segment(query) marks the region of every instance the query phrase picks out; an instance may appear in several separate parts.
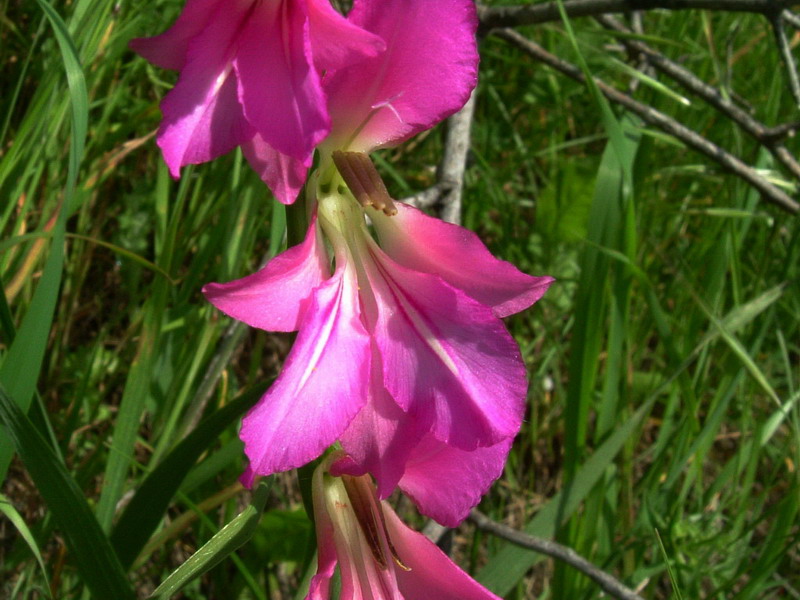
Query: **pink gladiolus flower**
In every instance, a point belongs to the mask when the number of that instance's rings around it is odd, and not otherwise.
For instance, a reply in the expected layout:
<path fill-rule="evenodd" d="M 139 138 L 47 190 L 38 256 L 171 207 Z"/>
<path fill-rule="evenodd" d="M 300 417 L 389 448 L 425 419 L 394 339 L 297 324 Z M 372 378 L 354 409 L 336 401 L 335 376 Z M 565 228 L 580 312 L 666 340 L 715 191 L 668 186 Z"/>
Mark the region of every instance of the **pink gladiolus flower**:
<path fill-rule="evenodd" d="M 386 502 L 379 502 L 369 477 L 331 476 L 327 468 L 338 456 L 335 452 L 315 471 L 313 481 L 313 500 L 318 543 L 318 571 L 311 582 L 307 600 L 328 600 L 330 596 L 330 582 L 338 562 L 342 580 L 341 600 L 359 600 L 367 598 L 378 600 L 498 600 L 497 596 L 482 587 L 456 565 L 426 537 L 408 528 Z"/>
<path fill-rule="evenodd" d="M 524 414 L 527 383 L 519 350 L 500 318 L 528 307 L 543 294 L 553 279 L 527 276 L 508 263 L 495 259 L 472 232 L 430 217 L 403 203 L 379 209 L 359 206 L 334 169 L 331 182 L 319 185 L 318 212 L 304 242 L 280 255 L 255 274 L 227 284 L 209 284 L 203 289 L 209 300 L 226 313 L 262 330 L 300 331 L 279 378 L 245 418 L 240 432 L 254 474 L 267 474 L 299 467 L 318 456 L 338 439 L 351 458 L 336 465 L 337 473 L 373 474 L 384 499 L 397 485 L 415 499 L 421 511 L 452 527 L 463 519 L 502 471 L 503 463 Z M 332 274 L 322 238 L 323 233 L 333 248 L 335 268 Z M 367 228 L 365 213 L 369 216 L 381 243 L 376 243 Z"/>
<path fill-rule="evenodd" d="M 320 167 L 308 180 L 309 199 L 318 206 L 304 242 L 275 258 L 256 274 L 226 284 L 208 284 L 203 290 L 210 301 L 232 317 L 268 331 L 299 331 L 279 378 L 244 420 L 240 434 L 251 465 L 245 479 L 303 466 L 338 440 L 350 457 L 335 464 L 336 475 L 374 475 L 382 499 L 398 486 L 414 499 L 422 512 L 451 527 L 461 521 L 499 475 L 526 408 L 526 374 L 519 350 L 500 319 L 537 302 L 553 279 L 532 277 L 493 257 L 473 232 L 432 218 L 411 207 L 393 203 L 364 151 L 400 142 L 456 111 L 466 101 L 476 81 L 475 14 L 473 0 L 356 0 L 348 19 L 351 25 L 385 39 L 388 50 L 359 64 L 326 73 L 323 83 L 332 120 L 332 133 L 321 145 Z M 305 178 L 306 165 L 254 136 L 248 156 L 273 189 L 293 198 Z M 365 217 L 369 218 L 379 242 L 373 239 Z M 333 249 L 333 268 L 324 241 Z"/>
<path fill-rule="evenodd" d="M 477 19 L 473 0 L 355 0 L 347 19 L 353 27 L 373 34 L 385 41 L 387 50 L 359 62 L 325 73 L 321 86 L 327 98 L 332 125 L 330 135 L 319 144 L 323 165 L 334 150 L 367 152 L 380 147 L 393 146 L 424 130 L 428 129 L 463 106 L 477 82 L 478 54 L 475 39 Z M 251 164 L 281 201 L 288 203 L 296 197 L 305 180 L 308 165 L 257 135 L 245 149 Z"/>
<path fill-rule="evenodd" d="M 332 8 L 327 0 L 188 0 L 183 12 L 171 28 L 157 37 L 135 39 L 130 43 L 133 49 L 158 66 L 181 71 L 178 83 L 160 104 L 164 117 L 158 133 L 158 143 L 173 176 L 178 178 L 181 166 L 206 162 L 242 144 L 247 156 L 259 164 L 259 154 L 269 151 L 290 157 L 292 165 L 309 166 L 314 147 L 330 132 L 330 120 L 320 79 L 322 72 L 341 68 L 385 50 L 384 41 L 349 22 Z M 295 186 L 291 171 L 282 171 L 279 162 L 270 167 L 275 174 Z"/>

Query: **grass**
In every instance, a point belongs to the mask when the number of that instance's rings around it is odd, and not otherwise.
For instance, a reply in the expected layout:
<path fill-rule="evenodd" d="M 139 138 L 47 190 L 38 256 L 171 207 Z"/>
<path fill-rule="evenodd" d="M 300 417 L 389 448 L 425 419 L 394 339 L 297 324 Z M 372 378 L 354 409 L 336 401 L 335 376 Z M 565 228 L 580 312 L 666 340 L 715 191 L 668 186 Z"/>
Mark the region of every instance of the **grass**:
<path fill-rule="evenodd" d="M 530 370 L 530 411 L 502 477 L 480 507 L 494 518 L 568 544 L 649 598 L 788 598 L 800 596 L 798 508 L 800 501 L 800 315 L 797 220 L 764 204 L 745 184 L 615 109 L 612 120 L 586 88 L 533 63 L 499 39 L 482 41 L 481 79 L 462 219 L 497 254 L 531 273 L 554 275 L 558 282 L 537 306 L 508 320 Z M 131 37 L 159 32 L 182 8 L 178 0 L 154 0 L 142 5 L 85 0 L 57 3 L 0 1 L 0 282 L 1 411 L 21 449 L 12 460 L 12 438 L 0 434 L 0 467 L 8 470 L 0 495 L 0 596 L 14 598 L 144 597 L 237 514 L 254 510 L 236 482 L 243 464 L 235 421 L 278 370 L 291 338 L 232 327 L 199 293 L 203 283 L 241 277 L 284 246 L 284 215 L 238 153 L 184 171 L 180 182 L 170 179 L 151 137 L 160 117 L 156 106 L 175 76 L 155 69 L 126 48 Z M 675 12 L 646 15 L 649 42 L 748 106 L 767 124 L 794 120 L 796 115 L 766 22 L 753 15 Z M 293 475 L 274 477 L 259 526 L 247 531 L 248 543 L 183 589 L 183 598 L 288 598 L 309 564 L 309 527 Z M 600 591 L 575 572 L 476 532 L 467 523 L 456 533 L 456 556 L 476 577 L 507 598 L 600 598 Z M 631 82 L 607 36 L 589 21 L 575 20 L 572 35 L 558 23 L 523 29 L 547 49 L 586 68 L 622 88 Z M 762 169 L 773 169 L 768 154 L 693 97 L 688 107 L 656 85 L 640 82 L 635 96 L 680 120 Z M 441 150 L 441 129 L 380 155 L 388 185 L 398 197 L 430 184 Z M 209 391 L 203 377 L 218 370 L 220 381 Z M 100 575 L 92 556 L 108 562 Z"/>

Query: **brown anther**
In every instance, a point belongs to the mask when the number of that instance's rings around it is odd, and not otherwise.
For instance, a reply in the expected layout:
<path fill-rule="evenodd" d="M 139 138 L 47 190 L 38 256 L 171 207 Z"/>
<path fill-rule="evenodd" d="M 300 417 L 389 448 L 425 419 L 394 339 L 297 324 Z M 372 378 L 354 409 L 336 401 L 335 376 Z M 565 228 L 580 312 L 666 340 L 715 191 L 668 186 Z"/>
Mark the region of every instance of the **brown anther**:
<path fill-rule="evenodd" d="M 397 210 L 380 175 L 368 155 L 362 152 L 334 151 L 332 155 L 333 161 L 339 172 L 358 202 L 363 206 L 372 206 L 390 216 L 395 215 Z"/>
<path fill-rule="evenodd" d="M 400 558 L 397 551 L 393 545 L 387 529 L 383 512 L 383 508 L 382 504 L 378 503 L 378 508 L 380 512 L 381 525 L 382 525 L 387 543 L 393 559 L 394 563 L 402 569 L 406 571 L 412 571 L 411 567 L 404 564 Z"/>
<path fill-rule="evenodd" d="M 357 477 L 342 475 L 341 478 L 360 527 L 366 539 L 375 560 L 382 569 L 386 569 L 388 565 L 381 538 L 385 541 L 394 563 L 404 571 L 412 570 L 402 562 L 390 538 L 386 523 L 382 505 L 368 476 Z"/>
<path fill-rule="evenodd" d="M 364 485 L 360 477 L 342 475 L 341 478 L 360 527 L 366 539 L 375 560 L 382 569 L 386 569 L 388 565 L 380 539 L 380 534 L 373 509 L 370 494 L 375 494 L 368 485 Z"/>

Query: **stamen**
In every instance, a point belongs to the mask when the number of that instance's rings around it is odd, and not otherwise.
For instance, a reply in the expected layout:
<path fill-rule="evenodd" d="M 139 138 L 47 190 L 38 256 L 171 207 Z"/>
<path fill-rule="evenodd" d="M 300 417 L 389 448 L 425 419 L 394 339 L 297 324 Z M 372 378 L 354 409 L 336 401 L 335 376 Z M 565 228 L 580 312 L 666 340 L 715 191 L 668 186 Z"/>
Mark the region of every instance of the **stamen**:
<path fill-rule="evenodd" d="M 383 529 L 385 538 L 395 564 L 405 571 L 412 571 L 411 567 L 404 564 L 400 558 L 398 553 L 391 541 L 385 521 L 385 517 L 383 513 L 383 505 L 378 501 L 378 508 L 380 515 L 381 525 Z"/>
<path fill-rule="evenodd" d="M 388 565 L 381 542 L 381 532 L 386 542 L 394 563 L 404 571 L 412 570 L 402 562 L 390 538 L 386 523 L 382 505 L 375 495 L 375 491 L 368 479 L 343 475 L 341 478 L 360 526 L 369 545 L 374 558 L 382 569 L 386 569 Z"/>
<path fill-rule="evenodd" d="M 358 477 L 342 475 L 341 478 L 359 524 L 375 560 L 383 571 L 388 565 L 381 543 L 380 535 L 370 501 L 369 494 L 373 491 L 361 485 Z"/>
<path fill-rule="evenodd" d="M 372 206 L 390 216 L 395 215 L 397 211 L 385 185 L 373 163 L 366 153 L 359 152 L 337 151 L 332 152 L 333 161 L 342 177 L 359 203 L 363 206 Z"/>

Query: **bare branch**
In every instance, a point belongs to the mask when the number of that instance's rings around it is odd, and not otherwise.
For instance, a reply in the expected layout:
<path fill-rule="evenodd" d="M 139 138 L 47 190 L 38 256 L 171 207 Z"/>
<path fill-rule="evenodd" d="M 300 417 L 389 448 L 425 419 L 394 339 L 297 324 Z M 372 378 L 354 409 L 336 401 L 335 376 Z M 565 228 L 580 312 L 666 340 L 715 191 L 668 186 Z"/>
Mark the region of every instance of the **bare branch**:
<path fill-rule="evenodd" d="M 633 113 L 637 114 L 643 121 L 662 130 L 715 161 L 725 169 L 741 178 L 757 189 L 765 199 L 795 215 L 800 209 L 800 205 L 780 189 L 761 176 L 751 167 L 732 154 L 665 114 L 630 97 L 595 77 L 596 86 L 606 98 L 621 105 Z M 539 61 L 580 82 L 585 82 L 584 76 L 578 67 L 549 53 L 540 46 L 510 29 L 494 30 L 492 33 L 514 44 Z"/>
<path fill-rule="evenodd" d="M 800 78 L 798 78 L 797 66 L 788 40 L 783 25 L 783 21 L 780 11 L 773 13 L 769 16 L 777 45 L 785 66 L 788 76 L 790 89 L 795 99 L 796 104 L 800 107 Z"/>
<path fill-rule="evenodd" d="M 685 89 L 701 98 L 729 118 L 766 148 L 789 171 L 800 180 L 800 164 L 779 140 L 794 132 L 800 124 L 791 123 L 774 127 L 768 127 L 740 108 L 718 90 L 700 79 L 682 66 L 670 60 L 643 42 L 630 38 L 624 37 L 619 40 L 627 49 L 644 57 L 646 61 L 658 70 L 671 78 Z M 598 22 L 608 29 L 627 34 L 633 32 L 614 17 L 603 15 L 595 18 Z"/>
<path fill-rule="evenodd" d="M 797 29 L 800 29 L 800 16 L 794 13 L 789 10 L 782 10 L 781 16 L 785 21 Z"/>
<path fill-rule="evenodd" d="M 475 90 L 461 109 L 447 120 L 447 130 L 442 160 L 437 169 L 437 183 L 413 196 L 402 200 L 419 208 L 438 208 L 443 220 L 453 223 L 460 223 L 464 176 L 470 145 L 471 128 L 475 107 Z"/>
<path fill-rule="evenodd" d="M 438 180 L 450 188 L 441 196 L 441 216 L 443 220 L 453 223 L 460 223 L 464 177 L 470 144 L 471 128 L 475 107 L 476 93 L 474 89 L 470 97 L 461 109 L 447 120 L 447 132 L 443 157 L 438 170 Z"/>
<path fill-rule="evenodd" d="M 479 529 L 486 531 L 511 542 L 521 547 L 532 550 L 559 560 L 571 566 L 591 579 L 600 586 L 602 590 L 611 596 L 620 600 L 644 600 L 642 597 L 624 585 L 616 578 L 595 566 L 573 550 L 556 542 L 532 536 L 494 521 L 476 509 L 472 509 L 469 518 Z"/>
<path fill-rule="evenodd" d="M 798 0 L 567 0 L 562 3 L 568 17 L 595 16 L 610 13 L 619 13 L 640 10 L 662 9 L 667 10 L 709 10 L 758 13 L 765 15 L 779 14 L 784 10 L 798 4 Z M 478 6 L 478 13 L 482 28 L 487 29 L 536 24 L 561 20 L 557 2 L 542 3 L 510 6 Z"/>

